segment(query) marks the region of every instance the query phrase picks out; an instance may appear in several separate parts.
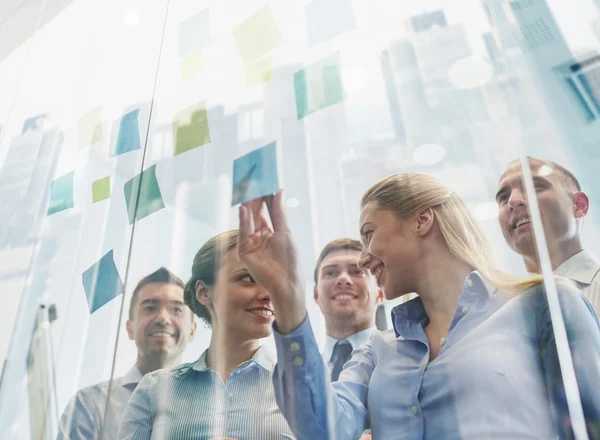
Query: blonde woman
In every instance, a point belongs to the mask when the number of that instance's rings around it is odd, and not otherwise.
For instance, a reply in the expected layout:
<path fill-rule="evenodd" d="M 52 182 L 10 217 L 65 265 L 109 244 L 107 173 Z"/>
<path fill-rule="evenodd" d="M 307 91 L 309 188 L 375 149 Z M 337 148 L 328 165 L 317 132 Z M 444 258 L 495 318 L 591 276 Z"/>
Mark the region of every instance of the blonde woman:
<path fill-rule="evenodd" d="M 260 347 L 260 339 L 267 337 L 272 333 L 273 312 L 268 291 L 255 281 L 238 259 L 236 248 L 239 231 L 228 231 L 208 240 L 195 256 L 192 268 L 192 276 L 185 287 L 185 301 L 195 314 L 213 328 L 209 347 L 196 362 L 147 374 L 137 387 L 130 400 L 120 427 L 118 438 L 135 440 L 160 439 L 182 440 L 186 439 L 281 440 L 294 438 L 275 401 L 272 384 L 272 376 L 275 360 L 265 347 Z"/>
<path fill-rule="evenodd" d="M 278 357 L 274 379 L 276 399 L 297 438 L 352 440 L 359 438 L 368 419 L 375 439 L 536 439 L 569 438 L 572 434 L 548 306 L 539 278 L 518 281 L 493 267 L 491 249 L 478 224 L 461 198 L 427 174 L 398 174 L 380 181 L 367 191 L 361 202 L 360 232 L 364 247 L 359 264 L 374 273 L 388 300 L 413 291 L 420 296 L 393 309 L 393 329 L 374 336 L 371 341 L 355 351 L 335 384 L 330 384 L 306 315 L 305 296 L 296 265 L 296 255 L 278 193 L 268 204 L 273 229 L 261 212 L 263 200 L 253 201 L 241 207 L 239 255 L 255 279 L 270 290 L 276 319 L 274 326 Z M 570 283 L 558 282 L 558 289 L 588 430 L 591 438 L 598 438 L 600 414 L 600 333 L 598 322 L 587 300 Z"/>

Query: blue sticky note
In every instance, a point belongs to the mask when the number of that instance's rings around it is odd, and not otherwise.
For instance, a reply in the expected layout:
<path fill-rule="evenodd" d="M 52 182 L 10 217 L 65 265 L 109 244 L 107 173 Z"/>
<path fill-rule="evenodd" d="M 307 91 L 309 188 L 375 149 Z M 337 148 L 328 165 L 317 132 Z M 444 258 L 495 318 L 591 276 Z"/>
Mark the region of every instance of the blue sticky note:
<path fill-rule="evenodd" d="M 121 280 L 113 258 L 113 250 L 110 251 L 95 263 L 82 274 L 82 282 L 85 291 L 90 313 L 93 313 L 107 303 L 118 296 L 123 292 L 123 284 Z"/>
<path fill-rule="evenodd" d="M 341 34 L 356 29 L 356 21 L 352 7 L 351 0 L 314 0 L 305 7 L 305 15 L 307 28 L 308 42 L 310 47 L 328 40 Z"/>
<path fill-rule="evenodd" d="M 58 178 L 52 182 L 51 186 L 49 206 L 47 212 L 48 216 L 61 211 L 74 207 L 73 187 L 74 171 L 71 172 Z"/>
<path fill-rule="evenodd" d="M 116 144 L 111 146 L 110 157 L 112 157 L 132 151 L 141 149 L 138 118 L 139 112 L 139 108 L 126 114 L 121 119 Z"/>
<path fill-rule="evenodd" d="M 125 197 L 129 220 L 129 224 L 132 224 L 135 220 L 139 220 L 165 207 L 156 175 L 156 165 L 145 170 L 140 174 L 126 182 L 124 186 Z"/>
<path fill-rule="evenodd" d="M 329 106 L 342 102 L 345 98 L 345 91 L 343 85 L 341 73 L 341 61 L 340 52 L 335 53 L 315 62 L 306 68 L 295 73 L 294 76 L 294 87 L 296 100 L 297 118 L 301 119 L 310 114 Z"/>
<path fill-rule="evenodd" d="M 207 8 L 197 14 L 182 22 L 179 29 L 179 35 L 178 54 L 180 59 L 199 51 L 211 45 L 211 39 L 209 17 L 209 9 Z"/>
<path fill-rule="evenodd" d="M 276 141 L 269 144 L 235 160 L 233 166 L 233 183 L 232 206 L 267 195 L 273 194 L 279 191 L 279 187 L 276 154 Z"/>

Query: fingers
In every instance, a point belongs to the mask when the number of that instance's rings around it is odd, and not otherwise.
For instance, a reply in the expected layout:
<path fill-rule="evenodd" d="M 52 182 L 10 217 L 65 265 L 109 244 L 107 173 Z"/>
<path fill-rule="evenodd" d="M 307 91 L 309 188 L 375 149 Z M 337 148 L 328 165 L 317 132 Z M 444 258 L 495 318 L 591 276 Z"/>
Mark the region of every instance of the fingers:
<path fill-rule="evenodd" d="M 266 200 L 273 227 L 275 231 L 289 231 L 289 229 L 285 212 L 283 205 L 283 190 L 280 191 Z"/>
<path fill-rule="evenodd" d="M 254 234 L 254 222 L 253 215 L 249 212 L 249 208 L 246 204 L 242 204 L 239 208 L 239 231 L 238 248 L 248 241 L 250 237 Z"/>

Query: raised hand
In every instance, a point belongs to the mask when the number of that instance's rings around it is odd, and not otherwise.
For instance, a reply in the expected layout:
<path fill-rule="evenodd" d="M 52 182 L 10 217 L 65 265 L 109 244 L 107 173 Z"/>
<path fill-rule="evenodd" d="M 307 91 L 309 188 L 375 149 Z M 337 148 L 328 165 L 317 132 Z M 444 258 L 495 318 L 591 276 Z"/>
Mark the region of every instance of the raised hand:
<path fill-rule="evenodd" d="M 282 333 L 289 333 L 300 325 L 306 316 L 305 297 L 297 262 L 297 254 L 287 222 L 283 207 L 281 191 L 274 196 L 269 196 L 253 200 L 242 204 L 239 211 L 240 221 L 238 245 L 238 253 L 240 260 L 248 269 L 254 279 L 268 290 L 273 304 L 278 330 Z M 267 216 L 269 216 L 272 224 L 271 228 Z M 263 208 L 267 206 L 268 215 Z"/>

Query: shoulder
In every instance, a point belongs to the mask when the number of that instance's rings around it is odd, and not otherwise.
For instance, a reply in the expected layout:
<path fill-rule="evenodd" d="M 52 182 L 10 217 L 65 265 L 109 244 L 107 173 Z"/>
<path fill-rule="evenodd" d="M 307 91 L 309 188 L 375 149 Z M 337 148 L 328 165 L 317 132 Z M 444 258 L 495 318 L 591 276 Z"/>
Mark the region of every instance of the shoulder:
<path fill-rule="evenodd" d="M 138 388 L 148 388 L 163 384 L 174 380 L 183 379 L 189 376 L 192 371 L 195 363 L 185 363 L 176 367 L 157 370 L 150 373 L 146 374 L 138 386 Z"/>

